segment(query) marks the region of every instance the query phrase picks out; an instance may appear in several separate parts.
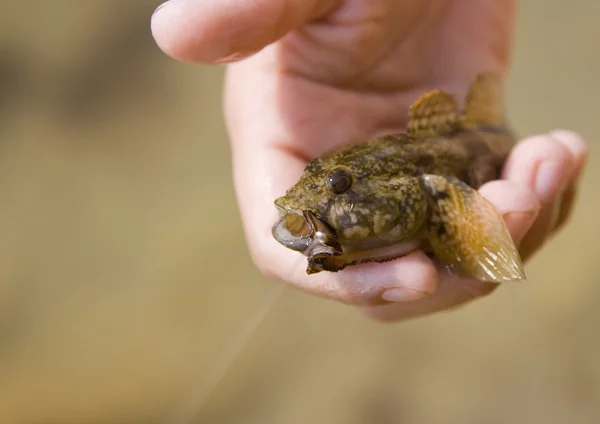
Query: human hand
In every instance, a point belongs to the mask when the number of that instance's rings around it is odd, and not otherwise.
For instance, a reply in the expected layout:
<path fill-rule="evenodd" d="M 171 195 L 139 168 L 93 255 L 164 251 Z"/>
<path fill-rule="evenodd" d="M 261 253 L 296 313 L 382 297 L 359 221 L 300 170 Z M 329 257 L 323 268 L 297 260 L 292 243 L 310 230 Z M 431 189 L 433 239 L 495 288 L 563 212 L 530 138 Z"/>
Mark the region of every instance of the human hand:
<path fill-rule="evenodd" d="M 419 251 L 387 263 L 357 265 L 336 273 L 305 274 L 306 258 L 279 245 L 270 234 L 278 214 L 272 202 L 298 179 L 307 161 L 339 145 L 366 140 L 374 136 L 402 131 L 409 106 L 422 92 L 440 87 L 462 97 L 476 74 L 488 70 L 504 76 L 508 66 L 515 4 L 508 0 L 230 0 L 224 1 L 170 0 L 153 16 L 152 29 L 158 44 L 168 54 L 182 61 L 205 63 L 228 63 L 225 96 L 225 112 L 232 149 L 235 187 L 247 240 L 254 262 L 267 275 L 317 295 L 359 306 L 366 314 L 384 321 L 395 321 L 451 308 L 490 293 L 497 285 L 451 275 Z M 578 180 L 587 156 L 587 146 L 578 135 L 564 130 L 525 139 L 514 150 L 505 166 L 503 179 L 486 184 L 479 190 L 502 214 L 525 261 L 565 223 L 571 211 Z"/>

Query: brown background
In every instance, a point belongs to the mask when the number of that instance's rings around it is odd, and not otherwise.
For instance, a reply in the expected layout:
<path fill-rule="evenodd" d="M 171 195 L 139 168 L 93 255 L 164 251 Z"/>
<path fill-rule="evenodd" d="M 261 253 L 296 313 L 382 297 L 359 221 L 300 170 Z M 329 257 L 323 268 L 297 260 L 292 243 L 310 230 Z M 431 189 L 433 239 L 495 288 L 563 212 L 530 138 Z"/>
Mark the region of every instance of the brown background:
<path fill-rule="evenodd" d="M 170 411 L 207 379 L 226 350 L 229 338 L 275 285 L 261 277 L 249 260 L 233 195 L 227 140 L 222 120 L 220 92 L 223 68 L 183 65 L 167 58 L 153 45 L 148 20 L 157 1 L 3 1 L 0 10 L 0 422 L 10 424 L 165 423 Z M 365 320 L 353 309 L 287 289 L 195 418 L 197 423 L 548 423 L 591 423 L 600 421 L 600 269 L 597 247 L 600 225 L 596 185 L 600 180 L 594 152 L 600 132 L 599 108 L 600 90 L 600 3 L 590 1 L 524 0 L 519 13 L 516 49 L 508 96 L 511 119 L 523 136 L 562 126 L 575 129 L 587 136 L 593 152 L 576 215 L 570 227 L 529 264 L 527 285 L 506 288 L 461 310 L 391 327 Z"/>

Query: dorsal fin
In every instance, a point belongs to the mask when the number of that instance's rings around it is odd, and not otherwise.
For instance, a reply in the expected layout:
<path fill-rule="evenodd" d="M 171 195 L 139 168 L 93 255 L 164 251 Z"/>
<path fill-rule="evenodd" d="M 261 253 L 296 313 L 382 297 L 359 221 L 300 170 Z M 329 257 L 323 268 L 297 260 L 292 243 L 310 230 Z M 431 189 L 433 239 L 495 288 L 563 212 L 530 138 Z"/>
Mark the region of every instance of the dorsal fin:
<path fill-rule="evenodd" d="M 503 126 L 505 122 L 503 95 L 503 89 L 501 79 L 495 74 L 486 72 L 477 75 L 474 80 L 467 94 L 464 108 L 460 118 L 461 125 L 466 128 L 476 128 L 486 126 Z"/>
<path fill-rule="evenodd" d="M 423 95 L 412 104 L 409 110 L 407 126 L 407 130 L 410 135 L 417 137 L 427 137 L 446 134 L 452 131 L 458 125 L 458 106 L 456 100 L 449 94 L 440 90 L 434 90 Z"/>

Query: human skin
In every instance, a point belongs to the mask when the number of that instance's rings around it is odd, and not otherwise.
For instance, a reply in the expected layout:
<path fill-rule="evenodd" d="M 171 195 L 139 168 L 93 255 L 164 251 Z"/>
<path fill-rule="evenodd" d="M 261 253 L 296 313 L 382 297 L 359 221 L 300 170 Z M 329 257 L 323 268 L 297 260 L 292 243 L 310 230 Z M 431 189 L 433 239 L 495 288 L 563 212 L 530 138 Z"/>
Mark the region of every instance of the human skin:
<path fill-rule="evenodd" d="M 424 91 L 441 87 L 462 98 L 475 74 L 489 70 L 505 77 L 509 66 L 516 2 L 507 0 L 170 0 L 159 7 L 152 20 L 152 31 L 160 49 L 177 60 L 205 64 L 227 64 L 225 92 L 225 116 L 231 144 L 235 187 L 246 238 L 253 261 L 264 274 L 316 295 L 358 306 L 365 314 L 381 321 L 394 322 L 456 307 L 490 293 L 499 286 L 452 275 L 418 251 L 387 263 L 358 265 L 337 273 L 305 274 L 305 257 L 278 244 L 270 233 L 278 214 L 272 202 L 296 181 L 308 161 L 337 146 L 404 130 L 408 106 Z M 522 140 L 511 153 L 500 180 L 489 182 L 478 190 L 501 212 L 525 262 L 534 254 L 567 222 L 573 207 L 578 182 L 587 158 L 587 144 L 578 134 L 567 130 L 555 130 Z"/>

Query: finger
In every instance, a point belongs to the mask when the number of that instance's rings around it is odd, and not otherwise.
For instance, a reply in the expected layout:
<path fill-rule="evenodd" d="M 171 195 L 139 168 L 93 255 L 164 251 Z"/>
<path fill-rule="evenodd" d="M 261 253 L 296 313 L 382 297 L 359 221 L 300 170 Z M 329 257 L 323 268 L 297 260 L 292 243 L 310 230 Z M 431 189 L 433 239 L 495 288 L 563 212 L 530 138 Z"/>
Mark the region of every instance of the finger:
<path fill-rule="evenodd" d="M 182 0 L 170 0 L 162 4 L 155 12 L 152 19 L 152 32 L 159 47 L 170 56 L 183 61 L 210 63 L 232 61 L 241 58 L 259 50 L 280 38 L 306 21 L 324 16 L 339 4 L 340 0 L 222 0 L 218 1 Z"/>
<path fill-rule="evenodd" d="M 437 292 L 423 299 L 410 302 L 360 308 L 362 312 L 368 316 L 383 322 L 395 322 L 453 308 L 489 294 L 500 285 L 492 283 L 486 283 L 472 279 L 451 275 L 443 269 L 440 269 Z M 503 217 L 515 242 L 519 243 L 527 233 L 536 219 L 540 206 L 537 196 L 531 189 L 510 181 L 494 181 L 480 187 L 481 194 L 493 203 L 498 211 Z"/>
<path fill-rule="evenodd" d="M 517 145 L 509 157 L 503 172 L 505 178 L 531 188 L 536 194 L 542 206 L 536 221 L 521 243 L 520 250 L 523 260 L 528 259 L 545 241 L 556 224 L 562 195 L 574 171 L 574 159 L 569 149 L 548 134 L 534 136 L 526 139 Z"/>
<path fill-rule="evenodd" d="M 574 132 L 566 130 L 555 130 L 550 133 L 553 139 L 559 142 L 571 152 L 574 163 L 574 169 L 561 200 L 556 225 L 552 231 L 555 232 L 561 229 L 566 223 L 571 216 L 577 193 L 577 187 L 586 164 L 589 152 L 587 144 L 583 138 L 578 134 Z"/>

